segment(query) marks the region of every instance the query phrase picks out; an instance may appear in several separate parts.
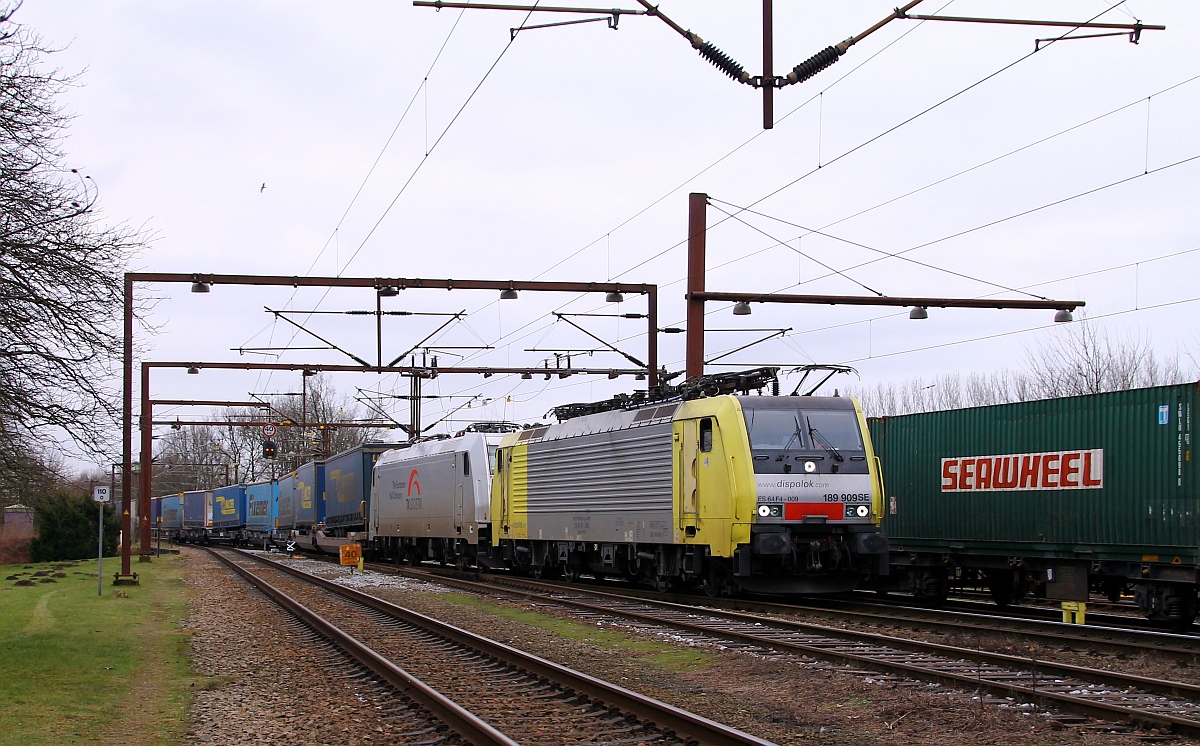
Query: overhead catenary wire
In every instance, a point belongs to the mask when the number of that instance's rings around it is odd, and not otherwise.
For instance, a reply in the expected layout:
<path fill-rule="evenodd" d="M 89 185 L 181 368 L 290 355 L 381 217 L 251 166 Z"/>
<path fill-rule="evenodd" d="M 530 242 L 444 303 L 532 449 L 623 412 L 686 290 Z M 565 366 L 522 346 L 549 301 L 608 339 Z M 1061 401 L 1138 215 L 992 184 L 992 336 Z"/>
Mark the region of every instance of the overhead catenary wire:
<path fill-rule="evenodd" d="M 607 236 L 625 226 L 648 211 L 691 182 L 741 150 L 764 133 L 760 131 L 695 174 L 588 244 L 582 247 L 532 278 L 536 280 L 598 243 Z M 829 85 L 822 92 L 827 91 L 856 72 L 918 28 L 919 24 L 901 34 L 901 35 Z M 648 260 L 625 270 L 618 274 L 616 278 L 623 276 L 665 253 L 686 243 L 686 239 L 669 247 Z M 493 341 L 492 345 L 499 345 L 500 341 L 537 323 L 540 319 L 534 319 L 502 336 Z M 779 119 L 780 122 L 819 98 L 818 93 Z M 559 306 L 554 310 L 561 310 L 584 296 L 579 296 Z M 493 301 L 476 310 L 475 314 L 497 302 Z M 947 7 L 952 3 L 948 2 L 939 9 Z M 884 136 L 879 134 L 873 140 Z"/>
<path fill-rule="evenodd" d="M 806 231 L 806 235 L 818 235 L 884 255 L 885 258 L 897 258 L 910 263 L 950 275 L 999 288 L 1006 291 L 1022 293 L 1025 292 L 1000 284 L 889 252 L 855 241 L 830 234 L 819 229 L 812 229 L 796 223 L 747 208 L 741 208 L 737 205 L 710 197 L 708 202 L 726 215 L 730 213 L 711 203 L 718 202 L 729 205 L 740 211 L 769 219 Z M 740 223 L 776 242 L 776 245 L 768 248 L 785 247 L 805 258 L 810 258 L 809 255 L 793 247 L 789 243 L 763 231 L 739 218 L 734 218 Z M 815 262 L 845 278 L 845 274 L 818 261 Z M 1025 293 L 1031 296 L 1043 300 L 1048 300 L 1048 298 L 1030 293 Z M 860 283 L 861 286 L 872 292 L 880 293 Z"/>
<path fill-rule="evenodd" d="M 506 334 L 504 335 L 496 341 L 502 341 L 505 339 L 510 339 L 512 334 L 522 331 L 528 327 L 536 323 L 536 321 L 532 322 L 529 323 L 531 324 L 523 325 L 523 326 L 511 331 L 510 334 Z M 556 263 L 553 267 L 550 268 L 552 269 L 560 265 L 563 262 L 558 262 L 560 263 Z M 981 167 L 987 164 L 979 164 L 976 166 L 972 168 L 977 168 Z M 580 252 L 576 252 L 576 253 L 569 256 L 568 259 L 574 256 Z M 584 250 L 589 247 L 591 245 L 584 247 L 585 248 L 578 251 L 580 251 Z M 903 197 L 903 194 L 901 197 L 893 198 L 895 199 L 899 199 Z M 1028 147 L 1029 147 L 1033 145 L 1032 143 L 1030 146 L 1025 146 Z M 1078 126 L 1083 126 L 1081 125 L 1075 125 Z M 1143 99 L 1138 99 L 1141 100 L 1145 100 Z M 949 178 L 953 178 L 951 177 L 946 177 Z M 549 271 L 551 270 L 547 270 L 547 272 Z M 656 203 L 654 204 L 657 204 L 657 200 Z M 989 77 L 991 77 L 990 75 Z M 1086 124 L 1085 122 L 1084 124 Z M 1034 144 L 1036 144 L 1035 142 Z M 1002 155 L 1001 157 L 1003 157 Z M 930 186 L 932 186 L 931 184 Z M 651 206 L 653 206 L 652 204 Z M 540 274 L 539 276 L 541 276 Z M 1019 63 L 1019 60 L 1018 61 Z M 664 197 L 665 199 L 665 196 Z M 607 236 L 607 233 L 606 234 Z"/>
<path fill-rule="evenodd" d="M 944 348 L 1016 335 L 1055 327 L 1054 322 L 1017 330 L 1013 330 L 975 337 L 874 355 L 867 357 L 852 358 L 842 362 L 846 364 L 893 357 Z M 1159 310 L 1197 302 L 1200 302 L 1200 296 L 1190 298 L 1171 301 L 1135 308 L 1131 308 L 1088 317 L 1088 321 L 1093 321 L 1155 310 Z"/>
<path fill-rule="evenodd" d="M 852 147 L 823 164 L 806 172 L 749 203 L 748 207 L 753 207 L 807 179 L 831 165 L 840 161 L 930 113 L 1029 59 L 1036 54 L 1049 48 L 1049 44 L 1027 53 L 952 94 L 925 108 Z M 618 279 L 632 271 L 646 265 L 671 251 L 685 244 L 685 239 L 651 256 L 616 275 L 614 279 Z M 1089 20 L 1094 20 L 1116 6 L 1111 6 Z"/>
<path fill-rule="evenodd" d="M 718 205 L 713 204 L 711 197 L 708 204 L 735 221 L 761 234 L 771 240 L 775 241 L 777 246 L 785 246 L 795 252 L 824 268 L 828 270 L 833 274 L 841 277 L 857 285 L 870 293 L 880 296 L 885 294 L 853 278 L 844 272 L 837 269 L 796 248 L 789 246 L 786 241 L 777 238 L 742 219 L 736 214 L 731 213 L 725 210 Z M 742 212 L 748 211 L 728 202 L 722 202 L 722 204 L 728 204 Z M 848 240 L 847 243 L 855 243 Z"/>
<path fill-rule="evenodd" d="M 504 47 L 499 54 L 438 136 L 432 145 L 428 146 L 424 155 L 417 164 L 403 184 L 347 260 L 336 272 L 336 276 L 341 276 L 361 252 L 364 247 L 411 184 L 434 151 L 490 76 L 515 41 L 514 36 Z M 459 15 L 442 45 L 429 69 L 423 79 L 422 85 L 414 96 L 414 101 L 424 86 L 429 74 L 435 66 L 459 21 L 464 11 L 460 11 Z M 331 289 L 327 288 L 316 303 L 317 308 L 328 296 Z M 387 142 L 390 143 L 403 118 L 398 122 Z M 351 202 L 356 200 L 366 182 L 366 178 Z M 382 155 L 382 150 L 370 171 L 367 178 L 374 169 Z M 413 104 L 411 100 L 405 111 L 405 117 Z M 348 207 L 342 221 L 348 213 L 350 208 Z M 309 274 L 313 270 L 310 265 Z M 295 332 L 291 339 L 295 340 Z M 530 17 L 527 13 L 526 20 Z M 535 4 L 541 0 L 535 0 Z"/>
<path fill-rule="evenodd" d="M 1174 252 L 1153 257 L 1060 277 L 1027 285 L 1023 289 L 1034 288 L 1136 267 L 1200 252 L 1200 246 L 1195 248 Z M 794 339 L 795 337 L 846 328 L 904 316 L 906 311 L 881 314 L 862 319 L 791 331 L 784 336 L 784 340 Z M 1142 310 L 1135 299 L 1133 311 Z M 1053 328 L 1053 324 L 1049 327 L 1041 325 L 1029 329 Z M 1089 319 L 1103 318 L 1103 316 L 1089 316 Z M 1165 303 L 1165 307 L 1171 305 L 1174 301 Z M 990 294 L 982 297 L 991 297 L 996 294 Z M 1158 307 L 1164 307 L 1163 303 Z"/>
<path fill-rule="evenodd" d="M 635 220 L 749 145 L 766 134 L 766 130 L 759 130 L 748 138 L 625 219 L 602 235 L 559 260 L 530 279 L 537 280 L 577 256 Z M 820 98 L 821 94 L 827 92 L 908 36 L 916 31 L 921 24 L 917 24 L 904 32 L 835 80 L 823 89 L 778 118 L 777 124 L 784 121 Z M 941 7 L 939 11 L 952 4 L 952 0 Z"/>
<path fill-rule="evenodd" d="M 1175 167 L 1200 160 L 1200 155 L 1196 155 L 1162 166 L 1147 173 L 1140 173 L 1093 188 L 1032 208 L 964 230 L 894 253 L 898 255 L 906 253 L 1022 217 L 1121 185 Z M 834 276 L 830 274 L 812 278 L 801 283 L 790 284 L 772 292 L 782 292 L 812 282 Z M 850 266 L 847 271 L 891 258 L 891 255 Z M 728 309 L 728 304 L 721 307 L 706 311 L 706 316 Z M 519 331 L 535 324 L 537 319 L 523 326 Z M 683 281 L 678 280 L 660 287 L 665 287 Z M 642 333 L 636 333 L 629 338 L 639 337 Z M 681 319 L 668 325 L 682 323 Z M 492 343 L 497 344 L 504 340 L 500 339 Z"/>
<path fill-rule="evenodd" d="M 331 233 L 305 272 L 305 276 L 311 275 L 317 264 L 328 248 L 330 241 L 336 241 L 342 225 L 359 198 L 407 117 L 421 92 L 426 89 L 428 78 L 433 71 L 459 25 L 464 11 L 460 11 L 422 78 L 421 84 L 417 87 L 401 115 L 355 191 Z M 244 342 L 243 346 L 265 331 L 272 330 L 269 340 L 273 342 L 273 332 L 275 325 L 274 320 Z M 286 309 L 294 301 L 296 294 L 295 289 L 284 305 Z M 256 388 L 261 384 L 262 372 L 257 375 Z M 268 371 L 268 382 L 273 373 Z"/>
<path fill-rule="evenodd" d="M 522 328 L 523 330 L 523 327 Z"/>

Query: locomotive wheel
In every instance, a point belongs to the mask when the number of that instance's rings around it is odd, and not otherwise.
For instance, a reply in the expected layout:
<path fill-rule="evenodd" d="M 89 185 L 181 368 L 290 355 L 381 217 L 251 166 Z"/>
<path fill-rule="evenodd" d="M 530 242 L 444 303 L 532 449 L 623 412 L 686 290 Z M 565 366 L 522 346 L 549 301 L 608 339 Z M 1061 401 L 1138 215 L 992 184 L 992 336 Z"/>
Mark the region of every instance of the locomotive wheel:
<path fill-rule="evenodd" d="M 716 599 L 721 596 L 724 584 L 714 578 L 711 572 L 701 581 L 701 587 L 707 597 Z"/>
<path fill-rule="evenodd" d="M 704 573 L 704 577 L 700 581 L 700 587 L 709 598 L 718 598 L 726 594 L 730 585 L 727 581 L 725 568 L 720 566 L 718 560 L 713 559 L 708 561 L 708 572 Z"/>
<path fill-rule="evenodd" d="M 569 583 L 575 583 L 580 580 L 581 574 L 579 569 L 568 565 L 564 570 L 564 579 Z"/>

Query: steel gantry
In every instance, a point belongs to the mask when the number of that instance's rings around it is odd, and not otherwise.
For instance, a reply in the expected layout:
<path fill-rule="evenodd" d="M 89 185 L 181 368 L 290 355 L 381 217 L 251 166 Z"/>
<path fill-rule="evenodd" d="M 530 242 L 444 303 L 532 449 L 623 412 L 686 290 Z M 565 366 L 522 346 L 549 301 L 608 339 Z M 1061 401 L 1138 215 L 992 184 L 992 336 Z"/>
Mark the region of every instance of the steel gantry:
<path fill-rule="evenodd" d="M 376 316 L 382 318 L 379 298 L 392 297 L 408 289 L 493 290 L 508 294 L 520 291 L 622 294 L 626 293 L 647 295 L 647 356 L 645 368 L 575 368 L 570 372 L 618 377 L 646 375 L 650 388 L 659 383 L 657 339 L 658 291 L 657 285 L 631 283 L 437 279 L 390 277 L 317 277 L 194 273 L 162 273 L 132 272 L 125 275 L 123 320 L 122 481 L 121 493 L 122 515 L 121 569 L 115 580 L 126 583 L 137 578 L 131 573 L 132 525 L 132 413 L 134 357 L 134 284 L 191 284 L 195 292 L 206 292 L 214 285 L 341 288 L 362 288 L 376 291 Z M 396 365 L 403 356 L 384 366 L 381 321 L 377 324 L 376 365 L 336 347 L 356 362 L 352 365 L 220 362 L 143 362 L 142 371 L 141 463 L 152 463 L 152 406 L 149 391 L 150 371 L 154 368 L 188 368 L 222 370 L 281 370 L 386 373 L 414 376 L 434 374 L 544 374 L 548 370 L 536 367 L 448 367 Z M 152 469 L 142 469 L 138 509 L 140 557 L 144 562 L 151 557 L 151 506 Z"/>

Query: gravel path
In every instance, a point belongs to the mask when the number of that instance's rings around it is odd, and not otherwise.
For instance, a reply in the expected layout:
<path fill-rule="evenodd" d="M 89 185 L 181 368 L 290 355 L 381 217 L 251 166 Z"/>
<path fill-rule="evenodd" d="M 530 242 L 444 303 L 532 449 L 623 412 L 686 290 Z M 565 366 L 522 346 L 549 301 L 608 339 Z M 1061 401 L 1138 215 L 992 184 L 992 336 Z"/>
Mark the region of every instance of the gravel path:
<path fill-rule="evenodd" d="M 556 636 L 542 628 L 498 616 L 485 605 L 463 603 L 460 593 L 442 586 L 372 573 L 350 576 L 347 569 L 315 561 L 295 560 L 297 565 L 399 604 L 782 744 L 916 744 L 932 746 L 971 744 L 1027 746 L 1064 743 L 1115 746 L 1140 743 L 1132 734 L 1110 733 L 1100 726 L 1063 726 L 1025 706 L 980 700 L 966 693 L 854 671 L 793 656 L 759 656 L 706 646 L 712 665 L 701 670 L 676 670 L 656 663 L 651 655 Z M 216 573 L 215 561 L 192 551 L 193 583 L 197 591 L 192 627 L 197 631 L 194 645 L 200 670 L 231 675 L 197 697 L 192 742 L 247 743 L 288 738 L 292 744 L 321 743 L 358 744 L 393 742 L 382 734 L 357 731 L 355 717 L 365 724 L 375 716 L 368 701 L 332 713 L 327 701 L 336 693 L 349 691 L 345 681 L 318 682 L 321 667 L 286 642 L 296 631 L 275 621 L 280 613 L 269 602 L 250 597 L 247 587 Z M 640 632 L 619 626 L 615 628 L 640 639 L 649 637 L 686 648 L 697 644 L 677 635 Z M 497 598 L 487 602 L 505 607 L 571 617 L 570 613 Z M 228 736 L 263 723 L 273 728 L 239 741 Z M 220 667 L 235 647 L 238 654 L 254 656 L 252 662 Z M 308 677 L 312 682 L 302 685 L 286 683 Z M 233 628 L 259 630 L 250 636 Z"/>

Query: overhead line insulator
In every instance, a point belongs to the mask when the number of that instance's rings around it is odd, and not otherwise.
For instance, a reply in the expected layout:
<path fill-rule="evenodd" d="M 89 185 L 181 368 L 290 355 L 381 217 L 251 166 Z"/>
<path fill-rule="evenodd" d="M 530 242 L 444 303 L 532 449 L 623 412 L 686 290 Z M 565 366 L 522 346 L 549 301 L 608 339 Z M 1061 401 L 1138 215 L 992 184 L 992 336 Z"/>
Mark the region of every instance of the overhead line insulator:
<path fill-rule="evenodd" d="M 785 77 L 786 85 L 804 82 L 835 63 L 846 51 L 853 42 L 851 38 L 836 45 L 830 46 L 794 67 L 792 71 Z"/>
<path fill-rule="evenodd" d="M 689 32 L 693 45 L 701 55 L 736 82 L 750 85 L 751 77 L 740 64 L 710 42 L 703 40 L 696 35 Z"/>

